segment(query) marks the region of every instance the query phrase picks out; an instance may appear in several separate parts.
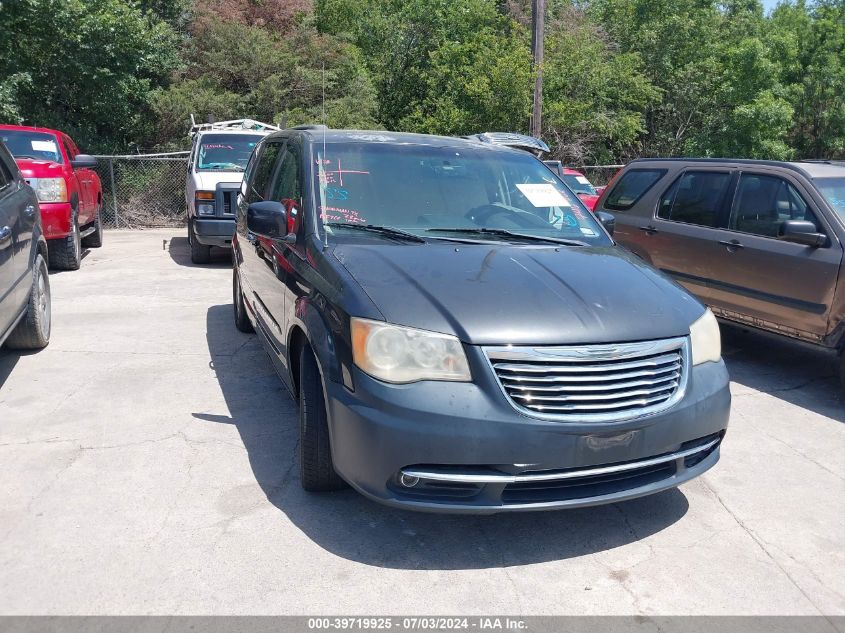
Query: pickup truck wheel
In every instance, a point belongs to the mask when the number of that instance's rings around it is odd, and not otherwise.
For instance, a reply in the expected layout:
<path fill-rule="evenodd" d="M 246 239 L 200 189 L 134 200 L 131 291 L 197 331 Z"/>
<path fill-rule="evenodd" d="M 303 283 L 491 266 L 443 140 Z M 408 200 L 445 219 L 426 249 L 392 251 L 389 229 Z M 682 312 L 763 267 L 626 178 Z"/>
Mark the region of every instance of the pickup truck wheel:
<path fill-rule="evenodd" d="M 191 261 L 196 264 L 208 264 L 210 261 L 210 246 L 200 244 L 196 238 L 193 226 L 193 222 L 189 221 L 188 228 L 188 236 L 191 252 Z"/>
<path fill-rule="evenodd" d="M 41 349 L 49 343 L 51 324 L 51 297 L 47 264 L 39 253 L 35 260 L 31 286 L 25 316 L 8 337 L 5 344 L 9 349 Z"/>
<path fill-rule="evenodd" d="M 96 219 L 94 223 L 94 232 L 82 239 L 82 246 L 88 248 L 97 248 L 102 247 L 103 243 L 102 208 L 99 208 L 96 215 Z"/>
<path fill-rule="evenodd" d="M 237 268 L 233 266 L 233 304 L 235 325 L 238 330 L 245 333 L 253 333 L 254 329 L 247 313 L 239 278 L 239 274 Z"/>
<path fill-rule="evenodd" d="M 79 270 L 81 263 L 81 254 L 82 248 L 78 223 L 76 213 L 74 213 L 71 219 L 71 233 L 67 237 L 50 240 L 48 246 L 48 254 L 50 267 L 61 270 Z"/>
<path fill-rule="evenodd" d="M 300 438 L 300 469 L 301 485 L 305 490 L 314 492 L 344 489 L 347 485 L 334 469 L 331 452 L 326 409 L 320 375 L 315 358 L 310 348 L 304 346 L 300 355 L 299 404 Z"/>

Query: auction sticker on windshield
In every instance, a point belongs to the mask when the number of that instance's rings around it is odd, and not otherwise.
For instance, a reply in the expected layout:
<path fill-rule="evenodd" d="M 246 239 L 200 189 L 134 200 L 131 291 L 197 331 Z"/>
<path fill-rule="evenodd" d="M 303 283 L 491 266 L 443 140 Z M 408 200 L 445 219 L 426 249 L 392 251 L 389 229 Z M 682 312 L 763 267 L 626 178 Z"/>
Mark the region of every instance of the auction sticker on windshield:
<path fill-rule="evenodd" d="M 569 207 L 572 205 L 554 185 L 547 183 L 540 183 L 538 184 L 516 184 L 516 186 L 525 197 L 536 207 L 541 207 L 562 206 Z"/>
<path fill-rule="evenodd" d="M 57 147 L 54 141 L 50 141 L 32 140 L 31 143 L 32 149 L 38 151 L 55 152 L 57 151 Z"/>

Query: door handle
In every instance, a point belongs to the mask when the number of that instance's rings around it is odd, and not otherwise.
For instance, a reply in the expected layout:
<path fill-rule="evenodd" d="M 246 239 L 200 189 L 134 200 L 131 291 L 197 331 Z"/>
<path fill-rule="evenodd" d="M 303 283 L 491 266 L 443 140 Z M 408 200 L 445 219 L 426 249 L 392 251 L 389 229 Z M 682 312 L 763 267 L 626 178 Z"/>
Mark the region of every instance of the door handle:
<path fill-rule="evenodd" d="M 648 234 L 651 235 L 658 233 L 658 229 L 657 229 L 653 226 L 649 225 L 647 226 L 643 226 L 639 227 L 639 230 L 643 231 Z"/>
<path fill-rule="evenodd" d="M 35 216 L 35 207 L 32 205 L 28 205 L 24 210 L 25 215 L 29 218 L 31 218 Z"/>
<path fill-rule="evenodd" d="M 730 241 L 726 240 L 720 240 L 718 243 L 727 247 L 728 250 L 745 248 L 742 243 L 735 239 Z"/>
<path fill-rule="evenodd" d="M 12 235 L 12 229 L 8 226 L 3 226 L 0 230 L 0 244 L 10 239 Z"/>

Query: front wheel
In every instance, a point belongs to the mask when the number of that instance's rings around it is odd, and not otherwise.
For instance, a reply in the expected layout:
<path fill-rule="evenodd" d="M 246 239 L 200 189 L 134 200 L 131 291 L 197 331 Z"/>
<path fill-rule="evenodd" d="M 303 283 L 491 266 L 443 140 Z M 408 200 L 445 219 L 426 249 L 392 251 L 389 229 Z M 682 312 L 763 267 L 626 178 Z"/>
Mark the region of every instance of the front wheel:
<path fill-rule="evenodd" d="M 319 369 L 313 354 L 308 346 L 303 346 L 300 357 L 299 404 L 300 438 L 300 474 L 302 487 L 308 491 L 331 491 L 345 488 L 346 484 L 333 467 L 326 409 Z"/>
<path fill-rule="evenodd" d="M 840 354 L 840 365 L 839 369 L 840 379 L 840 398 L 845 402 L 845 349 Z"/>
<path fill-rule="evenodd" d="M 25 316 L 12 332 L 5 342 L 6 346 L 11 349 L 31 350 L 44 348 L 49 342 L 51 326 L 51 297 L 47 264 L 39 253 L 35 260 L 32 281 Z"/>
<path fill-rule="evenodd" d="M 48 247 L 48 254 L 50 267 L 61 270 L 79 270 L 81 263 L 81 254 L 82 248 L 78 223 L 75 212 L 71 219 L 71 232 L 67 237 L 50 240 Z"/>
<path fill-rule="evenodd" d="M 194 230 L 193 223 L 189 219 L 188 228 L 188 237 L 190 246 L 192 263 L 199 264 L 208 264 L 210 261 L 210 253 L 211 247 L 199 243 Z"/>
<path fill-rule="evenodd" d="M 233 266 L 233 305 L 235 325 L 238 330 L 245 333 L 253 333 L 254 329 L 247 313 L 239 278 L 239 274 L 237 268 Z"/>

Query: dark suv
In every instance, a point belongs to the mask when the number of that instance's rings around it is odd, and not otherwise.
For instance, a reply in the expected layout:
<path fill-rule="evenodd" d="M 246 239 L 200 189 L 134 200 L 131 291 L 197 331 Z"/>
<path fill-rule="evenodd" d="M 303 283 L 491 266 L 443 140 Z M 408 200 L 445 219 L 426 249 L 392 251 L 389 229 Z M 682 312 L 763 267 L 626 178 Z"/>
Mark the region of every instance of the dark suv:
<path fill-rule="evenodd" d="M 0 343 L 14 349 L 36 349 L 45 347 L 49 341 L 51 317 L 50 288 L 47 267 L 48 256 L 47 243 L 44 237 L 36 194 L 23 178 L 14 159 L 0 141 Z"/>
<path fill-rule="evenodd" d="M 668 279 L 614 243 L 600 222 L 541 161 L 522 151 L 461 139 L 385 132 L 286 130 L 263 138 L 250 157 L 238 203 L 233 282 L 235 323 L 243 332 L 256 329 L 278 371 L 299 404 L 301 482 L 307 490 L 328 490 L 348 483 L 367 496 L 392 505 L 427 510 L 478 512 L 569 507 L 619 501 L 676 486 L 714 466 L 728 421 L 730 398 L 716 320 L 706 308 Z"/>
<path fill-rule="evenodd" d="M 845 163 L 811 162 L 784 162 L 707 159 L 649 159 L 633 161 L 620 172 L 601 198 L 596 209 L 616 214 L 618 241 L 655 266 L 674 277 L 712 309 L 718 317 L 821 346 L 842 353 L 845 342 L 845 264 L 842 257 L 845 238 Z M 842 382 L 845 389 L 845 359 L 843 355 Z"/>

